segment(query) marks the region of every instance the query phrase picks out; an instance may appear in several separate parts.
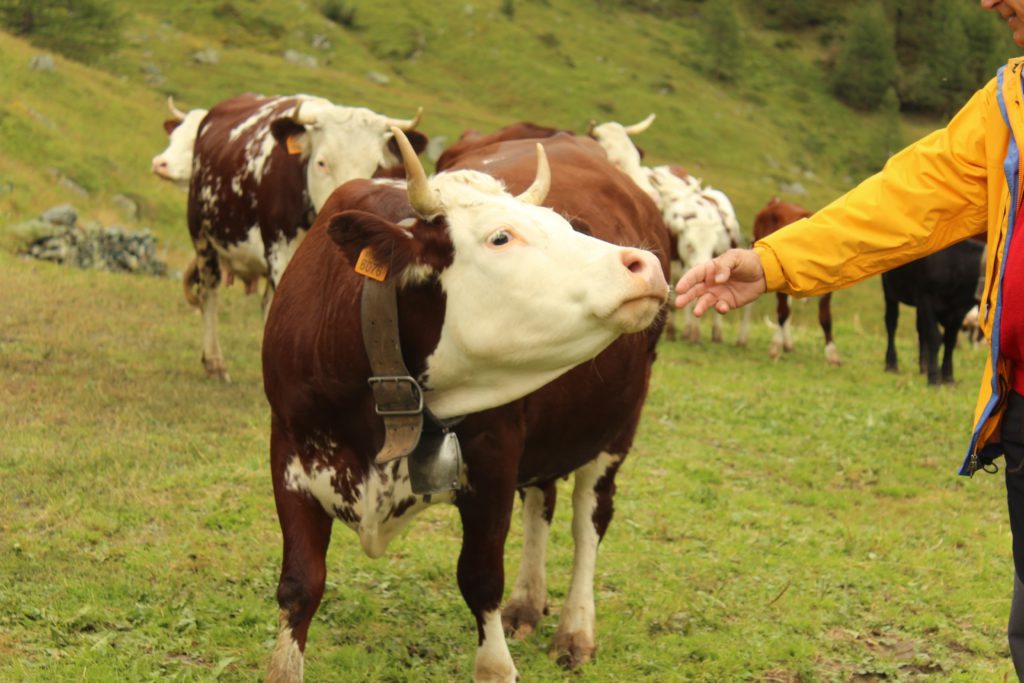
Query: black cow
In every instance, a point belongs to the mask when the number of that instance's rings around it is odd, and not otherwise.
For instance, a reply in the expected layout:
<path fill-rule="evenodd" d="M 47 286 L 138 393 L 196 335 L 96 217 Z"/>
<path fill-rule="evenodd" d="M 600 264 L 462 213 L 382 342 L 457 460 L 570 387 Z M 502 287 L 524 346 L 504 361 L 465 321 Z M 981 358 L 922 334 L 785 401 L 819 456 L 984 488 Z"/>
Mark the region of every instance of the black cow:
<path fill-rule="evenodd" d="M 974 240 L 967 240 L 925 257 L 911 262 L 883 274 L 882 279 L 885 302 L 885 318 L 888 340 L 886 355 L 886 371 L 896 372 L 898 368 L 894 340 L 898 319 L 900 303 L 916 307 L 919 345 L 919 366 L 922 373 L 927 372 L 929 384 L 935 385 L 941 383 L 937 361 L 940 339 L 944 347 L 941 381 L 950 384 L 953 380 L 952 354 L 957 340 L 957 335 L 966 314 L 977 303 L 976 288 L 980 270 L 980 256 L 985 244 Z M 940 324 L 944 332 L 940 335 L 939 328 Z"/>

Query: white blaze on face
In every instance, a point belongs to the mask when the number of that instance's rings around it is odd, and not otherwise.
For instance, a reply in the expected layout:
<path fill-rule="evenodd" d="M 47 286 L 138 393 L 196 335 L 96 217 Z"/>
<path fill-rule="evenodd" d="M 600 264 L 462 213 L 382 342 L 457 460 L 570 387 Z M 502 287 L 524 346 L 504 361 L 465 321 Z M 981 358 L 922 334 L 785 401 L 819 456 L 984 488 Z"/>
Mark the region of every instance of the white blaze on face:
<path fill-rule="evenodd" d="M 316 123 L 306 126 L 304 145 L 308 157 L 307 184 L 311 201 L 318 211 L 334 189 L 349 180 L 372 177 L 380 165 L 396 162 L 386 147 L 391 136 L 388 118 L 364 108 L 345 107 L 319 101 L 311 104 L 302 103 L 301 117 L 313 116 Z"/>
<path fill-rule="evenodd" d="M 182 122 L 170 133 L 168 147 L 151 161 L 153 173 L 163 178 L 182 184 L 188 183 L 192 173 L 193 150 L 200 122 L 205 116 L 208 110 L 202 109 L 190 110 Z"/>
<path fill-rule="evenodd" d="M 446 294 L 446 312 L 439 344 L 428 360 L 428 403 L 440 418 L 498 406 L 529 393 L 580 363 L 596 356 L 621 334 L 641 331 L 650 325 L 667 297 L 667 285 L 658 259 L 648 252 L 621 247 L 575 232 L 566 220 L 548 208 L 524 204 L 504 192 L 497 180 L 472 170 L 441 174 L 431 181 L 444 205 L 454 252 L 453 263 L 439 275 Z"/>

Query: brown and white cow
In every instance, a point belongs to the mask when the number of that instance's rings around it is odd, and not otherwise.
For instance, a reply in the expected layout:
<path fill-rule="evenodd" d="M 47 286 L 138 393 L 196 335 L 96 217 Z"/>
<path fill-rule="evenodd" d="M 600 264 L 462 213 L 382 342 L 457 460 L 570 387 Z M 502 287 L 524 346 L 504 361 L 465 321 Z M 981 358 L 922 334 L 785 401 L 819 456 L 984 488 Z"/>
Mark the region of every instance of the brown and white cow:
<path fill-rule="evenodd" d="M 478 641 L 473 679 L 511 683 L 518 675 L 505 641 L 505 627 L 525 635 L 547 610 L 544 552 L 557 479 L 575 472 L 573 532 L 576 550 L 572 581 L 555 636 L 555 647 L 571 665 L 590 659 L 596 648 L 592 581 L 597 547 L 611 518 L 615 474 L 631 446 L 647 390 L 667 287 L 667 235 L 655 205 L 607 161 L 598 146 L 583 137 L 555 136 L 540 141 L 550 162 L 549 192 L 536 141 L 509 141 L 465 151 L 446 171 L 427 179 L 408 150 L 409 188 L 374 180 L 349 182 L 330 197 L 282 280 L 268 318 L 263 345 L 264 384 L 271 410 L 271 471 L 285 550 L 279 586 L 280 628 L 267 680 L 300 681 L 309 625 L 324 592 L 325 560 L 333 520 L 339 519 L 358 534 L 365 553 L 376 558 L 413 515 L 434 502 L 451 502 L 459 509 L 464 534 L 456 571 L 459 589 L 476 620 Z M 367 380 L 371 372 L 362 336 L 359 302 L 365 281 L 352 267 L 366 248 L 389 267 L 387 277 L 398 284 L 397 317 L 404 363 L 422 384 L 428 408 L 440 419 L 467 416 L 453 428 L 462 444 L 464 477 L 458 492 L 429 496 L 412 494 L 407 457 L 374 465 L 385 434 Z M 525 489 L 525 558 L 509 604 L 502 613 L 504 547 L 517 489 Z M 646 245 L 659 256 L 626 245 Z"/>
<path fill-rule="evenodd" d="M 777 197 L 773 197 L 763 209 L 756 215 L 753 227 L 753 236 L 756 241 L 797 220 L 811 216 L 812 212 L 799 205 L 782 201 Z M 783 351 L 793 351 L 793 341 L 789 322 L 790 314 L 789 297 L 782 293 L 777 293 L 777 328 L 769 349 L 769 356 L 774 359 L 778 358 Z M 833 366 L 839 366 L 841 362 L 832 334 L 832 321 L 830 305 L 831 293 L 819 296 L 819 323 L 823 331 L 825 343 L 824 351 L 827 362 Z"/>
<path fill-rule="evenodd" d="M 232 275 L 245 282 L 247 293 L 254 291 L 261 276 L 268 279 L 263 301 L 266 314 L 275 288 L 290 259 L 326 199 L 334 189 L 348 180 L 370 177 L 401 162 L 390 128 L 394 125 L 407 132 L 418 152 L 427 146 L 425 136 L 412 130 L 419 121 L 420 113 L 412 120 L 392 119 L 364 108 L 335 105 L 327 100 L 306 95 L 267 97 L 247 93 L 216 104 L 202 121 L 196 139 L 188 205 L 188 224 L 197 256 L 186 277 L 186 298 L 200 307 L 203 317 L 203 363 L 208 375 L 229 379 L 217 335 L 218 287 L 222 273 L 227 282 Z"/>
<path fill-rule="evenodd" d="M 640 188 L 649 194 L 661 210 L 664 221 L 671 235 L 673 275 L 674 281 L 695 264 L 711 259 L 742 243 L 741 229 L 733 206 L 726 194 L 710 186 L 705 186 L 682 167 L 674 164 L 651 167 L 642 164 L 643 153 L 630 137 L 647 130 L 655 119 L 653 112 L 641 122 L 628 126 L 615 122 L 591 123 L 588 134 L 600 144 L 611 162 L 630 177 Z M 685 309 L 684 336 L 697 343 L 700 339 L 699 320 L 692 316 L 692 304 Z M 737 345 L 745 345 L 748 340 L 750 313 L 749 307 L 743 313 L 737 338 Z M 719 342 L 723 340 L 720 315 L 712 317 L 712 341 Z M 667 338 L 671 340 L 675 337 L 674 309 L 668 315 L 666 330 Z"/>
<path fill-rule="evenodd" d="M 518 122 L 504 127 L 492 133 L 484 134 L 472 129 L 464 131 L 458 140 L 442 152 L 436 163 L 437 172 L 443 171 L 450 167 L 458 157 L 468 150 L 479 148 L 502 141 L 547 138 L 559 133 L 574 134 L 569 130 L 543 126 L 529 122 Z"/>
<path fill-rule="evenodd" d="M 193 150 L 199 126 L 208 109 L 194 109 L 185 114 L 174 105 L 173 97 L 169 96 L 167 101 L 168 107 L 173 117 L 164 122 L 164 128 L 169 137 L 169 143 L 166 149 L 152 159 L 151 165 L 153 173 L 160 177 L 178 184 L 186 188 L 192 174 Z"/>

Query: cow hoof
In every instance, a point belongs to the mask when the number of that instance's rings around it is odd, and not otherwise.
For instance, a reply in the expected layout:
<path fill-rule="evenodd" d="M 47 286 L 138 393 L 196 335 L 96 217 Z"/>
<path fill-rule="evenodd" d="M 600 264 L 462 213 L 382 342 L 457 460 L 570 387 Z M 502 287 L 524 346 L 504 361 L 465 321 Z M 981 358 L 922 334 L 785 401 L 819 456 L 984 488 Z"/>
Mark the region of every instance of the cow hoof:
<path fill-rule="evenodd" d="M 841 366 L 841 361 L 837 350 L 834 344 L 827 344 L 825 348 L 825 354 L 827 362 L 830 366 L 835 367 Z"/>
<path fill-rule="evenodd" d="M 518 639 L 524 639 L 532 633 L 543 616 L 549 613 L 546 605 L 541 610 L 524 602 L 510 602 L 502 610 L 502 623 L 506 636 Z"/>
<path fill-rule="evenodd" d="M 204 357 L 202 361 L 205 370 L 208 377 L 219 379 L 226 383 L 230 383 L 230 378 L 222 360 L 208 360 Z"/>
<path fill-rule="evenodd" d="M 495 667 L 487 666 L 481 666 L 478 662 L 475 668 L 473 679 L 474 683 L 515 683 L 519 678 L 519 674 L 514 665 L 509 661 L 508 666 Z"/>
<path fill-rule="evenodd" d="M 596 651 L 596 646 L 593 639 L 581 633 L 564 635 L 556 635 L 552 648 L 552 653 L 555 657 L 558 665 L 566 669 L 574 669 L 591 661 Z"/>
<path fill-rule="evenodd" d="M 721 333 L 722 332 L 713 332 L 712 335 L 712 342 L 715 343 L 719 343 L 723 342 L 723 337 Z"/>
<path fill-rule="evenodd" d="M 898 367 L 897 365 L 889 365 L 887 364 L 885 368 L 885 372 L 892 373 L 897 373 L 899 372 Z"/>
<path fill-rule="evenodd" d="M 793 342 L 784 342 L 783 345 L 783 351 L 788 353 L 793 351 L 795 347 Z"/>
<path fill-rule="evenodd" d="M 781 345 L 773 342 L 770 347 L 768 354 L 770 359 L 776 360 L 780 357 L 781 353 Z"/>

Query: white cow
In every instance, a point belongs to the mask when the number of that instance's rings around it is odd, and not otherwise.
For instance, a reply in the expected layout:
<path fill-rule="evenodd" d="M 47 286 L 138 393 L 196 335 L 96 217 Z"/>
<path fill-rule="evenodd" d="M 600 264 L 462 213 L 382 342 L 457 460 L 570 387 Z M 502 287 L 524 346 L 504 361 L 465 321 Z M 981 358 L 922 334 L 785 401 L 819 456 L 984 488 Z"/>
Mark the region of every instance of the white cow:
<path fill-rule="evenodd" d="M 692 266 L 710 259 L 742 243 L 741 229 L 732 203 L 724 193 L 710 186 L 703 187 L 700 181 L 676 166 L 649 167 L 642 164 L 641 153 L 630 137 L 646 130 L 656 118 L 652 113 L 641 122 L 628 126 L 615 122 L 591 123 L 589 133 L 604 149 L 610 161 L 627 175 L 656 202 L 678 248 L 678 260 L 672 264 L 675 279 Z M 684 335 L 695 342 L 700 340 L 699 323 L 692 317 L 692 305 L 686 308 Z M 749 308 L 744 311 L 737 343 L 745 346 L 748 337 L 750 314 Z M 722 341 L 721 322 L 719 316 L 712 316 L 712 341 Z M 674 311 L 669 313 L 666 337 L 675 339 Z"/>

